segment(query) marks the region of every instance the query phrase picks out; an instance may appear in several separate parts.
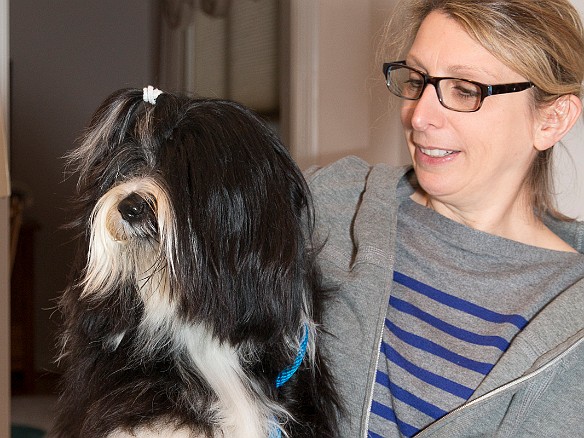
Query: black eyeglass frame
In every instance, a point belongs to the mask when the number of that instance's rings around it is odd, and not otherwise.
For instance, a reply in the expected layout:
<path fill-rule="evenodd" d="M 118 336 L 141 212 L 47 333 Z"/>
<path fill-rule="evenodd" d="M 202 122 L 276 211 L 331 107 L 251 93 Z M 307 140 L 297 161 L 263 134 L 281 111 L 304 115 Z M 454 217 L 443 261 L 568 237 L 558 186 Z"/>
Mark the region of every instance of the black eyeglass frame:
<path fill-rule="evenodd" d="M 420 99 L 428 84 L 433 85 L 435 89 L 441 105 L 450 110 L 458 112 L 475 112 L 480 109 L 485 98 L 493 95 L 520 92 L 535 86 L 533 83 L 528 81 L 524 82 L 490 85 L 471 80 L 453 77 L 437 77 L 431 76 L 417 69 L 407 65 L 405 60 L 396 62 L 383 63 L 383 71 L 388 89 L 393 94 L 401 98 L 414 101 Z M 439 85 L 441 80 L 459 80 L 474 84 L 480 89 L 481 95 L 477 108 L 472 110 L 461 110 L 452 108 L 446 105 L 443 101 Z M 389 72 L 392 67 L 396 67 L 409 69 L 417 73 L 423 78 L 424 83 L 417 98 L 410 98 L 394 93 L 390 87 Z"/>

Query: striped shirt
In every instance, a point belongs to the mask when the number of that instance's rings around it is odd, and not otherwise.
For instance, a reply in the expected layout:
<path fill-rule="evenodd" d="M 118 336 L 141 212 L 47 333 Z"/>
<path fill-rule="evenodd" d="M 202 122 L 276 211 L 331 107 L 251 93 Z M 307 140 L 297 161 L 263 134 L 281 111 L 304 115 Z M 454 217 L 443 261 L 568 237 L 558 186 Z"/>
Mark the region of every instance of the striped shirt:
<path fill-rule="evenodd" d="M 584 276 L 584 255 L 547 250 L 522 244 L 475 230 L 450 220 L 408 199 L 401 204 L 398 219 L 398 236 L 392 293 L 388 305 L 380 351 L 369 426 L 369 436 L 373 438 L 384 437 L 412 436 L 468 400 L 508 347 L 513 339 L 537 312 L 563 290 Z"/>

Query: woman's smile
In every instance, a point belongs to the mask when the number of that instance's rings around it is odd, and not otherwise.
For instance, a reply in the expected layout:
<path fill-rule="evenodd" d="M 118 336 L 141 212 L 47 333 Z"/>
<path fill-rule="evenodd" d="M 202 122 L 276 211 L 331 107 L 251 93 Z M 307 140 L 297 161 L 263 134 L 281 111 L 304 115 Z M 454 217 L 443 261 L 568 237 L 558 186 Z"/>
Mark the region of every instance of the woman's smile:
<path fill-rule="evenodd" d="M 449 150 L 431 147 L 425 147 L 417 146 L 417 150 L 419 150 L 423 154 L 429 157 L 434 158 L 446 158 L 456 154 L 460 153 L 460 151 L 454 150 Z"/>

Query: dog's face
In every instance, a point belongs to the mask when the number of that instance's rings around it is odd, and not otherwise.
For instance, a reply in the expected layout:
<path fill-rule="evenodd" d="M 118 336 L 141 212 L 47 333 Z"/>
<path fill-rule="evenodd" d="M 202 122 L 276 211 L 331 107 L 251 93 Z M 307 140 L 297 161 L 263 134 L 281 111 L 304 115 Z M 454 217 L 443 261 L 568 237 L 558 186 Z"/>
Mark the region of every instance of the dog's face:
<path fill-rule="evenodd" d="M 297 326 L 302 316 L 289 311 L 293 302 L 304 302 L 307 256 L 304 245 L 310 213 L 309 194 L 301 174 L 271 129 L 250 111 L 232 102 L 211 100 L 197 100 L 171 94 L 162 94 L 155 105 L 144 102 L 137 90 L 125 90 L 112 95 L 97 111 L 78 149 L 69 156 L 72 168 L 79 176 L 77 199 L 79 207 L 76 224 L 86 234 L 85 245 L 79 253 L 84 260 L 75 286 L 80 300 L 97 309 L 102 305 L 124 307 L 123 315 L 129 310 L 141 313 L 134 318 L 122 317 L 117 331 L 125 330 L 124 324 L 139 320 L 144 324 L 171 324 L 178 319 L 196 322 L 206 321 L 214 335 L 235 343 L 242 339 L 278 337 L 284 326 Z"/>

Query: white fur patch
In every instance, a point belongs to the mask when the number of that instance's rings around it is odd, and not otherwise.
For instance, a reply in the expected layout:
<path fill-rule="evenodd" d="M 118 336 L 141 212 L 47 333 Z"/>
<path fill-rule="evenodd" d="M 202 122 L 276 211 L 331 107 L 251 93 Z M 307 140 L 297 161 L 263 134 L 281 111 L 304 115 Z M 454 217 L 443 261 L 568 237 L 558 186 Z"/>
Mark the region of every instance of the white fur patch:
<path fill-rule="evenodd" d="M 122 281 L 127 280 L 139 285 L 145 284 L 147 279 L 151 284 L 158 283 L 156 287 L 159 293 L 168 288 L 167 269 L 173 271 L 172 259 L 176 244 L 174 220 L 174 213 L 167 195 L 160 185 L 152 177 L 127 181 L 113 188 L 100 198 L 93 210 L 90 227 L 91 231 L 88 258 L 84 277 L 82 281 L 83 291 L 80 298 L 97 297 L 112 290 Z M 130 224 L 123 220 L 117 208 L 120 201 L 134 192 L 156 205 L 155 210 L 159 231 L 158 242 L 152 239 L 145 239 L 135 235 Z M 160 265 L 161 260 L 165 265 Z"/>
<path fill-rule="evenodd" d="M 179 343 L 185 346 L 192 360 L 199 372 L 213 389 L 219 398 L 219 404 L 216 408 L 216 420 L 226 438 L 250 438 L 267 437 L 273 413 L 267 406 L 267 399 L 261 401 L 252 389 L 251 384 L 241 367 L 240 359 L 236 351 L 226 343 L 220 344 L 203 326 L 186 326 L 176 335 L 181 337 Z"/>

